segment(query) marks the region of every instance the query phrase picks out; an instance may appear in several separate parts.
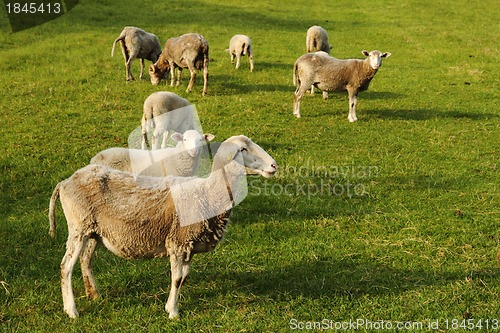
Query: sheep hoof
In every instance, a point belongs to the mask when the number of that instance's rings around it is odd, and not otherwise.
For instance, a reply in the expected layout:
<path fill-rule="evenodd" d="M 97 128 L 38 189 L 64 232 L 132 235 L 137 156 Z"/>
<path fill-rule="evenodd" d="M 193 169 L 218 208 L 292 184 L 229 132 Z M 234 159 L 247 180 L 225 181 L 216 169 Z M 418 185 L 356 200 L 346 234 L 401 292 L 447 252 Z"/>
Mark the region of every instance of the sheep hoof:
<path fill-rule="evenodd" d="M 79 316 L 78 312 L 75 307 L 75 309 L 67 309 L 65 310 L 69 317 L 73 319 L 77 318 Z"/>

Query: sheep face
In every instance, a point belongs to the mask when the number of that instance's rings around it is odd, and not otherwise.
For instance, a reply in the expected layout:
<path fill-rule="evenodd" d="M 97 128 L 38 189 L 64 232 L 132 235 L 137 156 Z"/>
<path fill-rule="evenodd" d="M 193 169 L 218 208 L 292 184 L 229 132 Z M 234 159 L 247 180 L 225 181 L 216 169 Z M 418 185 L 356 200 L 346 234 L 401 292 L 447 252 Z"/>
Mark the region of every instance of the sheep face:
<path fill-rule="evenodd" d="M 391 54 L 392 53 L 388 52 L 383 53 L 377 50 L 376 50 L 369 52 L 363 49 L 362 54 L 368 57 L 369 61 L 370 67 L 375 70 L 378 70 L 379 67 L 382 66 L 382 58 L 385 58 L 390 56 Z"/>
<path fill-rule="evenodd" d="M 193 158 L 197 156 L 200 152 L 201 148 L 207 141 L 211 141 L 215 136 L 209 133 L 202 135 L 198 131 L 194 130 L 188 130 L 183 134 L 175 133 L 171 136 L 174 141 L 178 142 L 182 142 L 185 151 Z"/>
<path fill-rule="evenodd" d="M 247 137 L 243 136 L 238 136 L 225 140 L 234 144 L 237 150 L 235 154 L 241 153 L 244 166 L 247 174 L 258 174 L 266 178 L 272 177 L 276 172 L 278 167 L 276 161 L 262 148 Z"/>
<path fill-rule="evenodd" d="M 162 79 L 166 79 L 170 71 L 170 70 L 169 66 L 165 71 L 162 71 L 159 67 L 154 64 L 151 64 L 149 68 L 149 72 L 150 78 L 152 85 L 158 85 L 161 81 Z"/>

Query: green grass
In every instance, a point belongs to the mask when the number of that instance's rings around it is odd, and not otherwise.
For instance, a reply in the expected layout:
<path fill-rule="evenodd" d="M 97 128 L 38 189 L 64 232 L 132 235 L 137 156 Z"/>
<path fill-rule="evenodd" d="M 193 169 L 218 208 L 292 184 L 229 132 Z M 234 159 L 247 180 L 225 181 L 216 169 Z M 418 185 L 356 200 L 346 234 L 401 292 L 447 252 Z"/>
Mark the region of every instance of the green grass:
<path fill-rule="evenodd" d="M 0 330 L 8 332 L 139 332 L 189 331 L 194 332 L 289 332 L 291 320 L 344 322 L 357 319 L 429 323 L 434 320 L 499 319 L 500 267 L 495 258 L 499 247 L 499 180 L 498 159 L 500 152 L 498 37 L 499 26 L 496 1 L 337 1 L 334 5 L 325 3 L 268 1 L 130 1 L 83 1 L 62 18 L 12 35 L 5 12 L 0 8 L 0 134 L 3 146 L 0 156 Z M 63 313 L 58 267 L 65 250 L 66 230 L 62 210 L 58 209 L 58 235 L 56 240 L 48 238 L 48 201 L 55 184 L 89 162 L 90 157 L 104 148 L 126 145 L 128 134 L 140 124 L 143 101 L 151 92 L 169 89 L 196 104 L 204 131 L 213 133 L 219 141 L 240 133 L 251 137 L 277 160 L 281 171 L 271 180 L 249 178 L 249 197 L 234 210 L 226 238 L 213 253 L 196 256 L 179 304 L 181 321 L 169 321 L 164 309 L 170 285 L 168 260 L 125 261 L 99 248 L 94 265 L 102 300 L 86 300 L 78 267 L 72 280 L 80 317 L 72 321 Z M 127 83 L 121 54 L 110 57 L 111 44 L 125 25 L 135 25 L 157 34 L 162 40 L 188 32 L 200 32 L 210 44 L 209 94 L 202 98 L 200 77 L 191 94 L 186 94 L 187 72 L 182 87 L 151 86 L 147 80 Z M 292 116 L 292 65 L 305 50 L 305 30 L 316 23 L 328 30 L 334 55 L 341 58 L 361 58 L 361 49 L 391 51 L 367 92 L 359 94 L 358 123 L 347 123 L 347 94 L 331 94 L 327 102 L 317 95 L 303 97 L 300 120 Z M 239 71 L 231 67 L 226 49 L 231 35 L 244 32 L 254 40 L 255 73 L 249 73 L 246 58 Z M 139 61 L 132 68 L 138 79 Z"/>

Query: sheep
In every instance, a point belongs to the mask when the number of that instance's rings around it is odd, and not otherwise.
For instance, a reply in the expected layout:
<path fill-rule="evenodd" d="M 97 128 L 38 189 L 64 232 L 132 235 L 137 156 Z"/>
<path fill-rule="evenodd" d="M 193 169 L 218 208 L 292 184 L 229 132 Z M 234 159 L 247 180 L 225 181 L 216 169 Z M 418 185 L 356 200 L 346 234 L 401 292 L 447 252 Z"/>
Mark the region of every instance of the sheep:
<path fill-rule="evenodd" d="M 328 39 L 328 34 L 326 30 L 320 26 L 315 26 L 310 27 L 307 32 L 306 37 L 306 47 L 307 53 L 314 52 L 323 51 L 330 55 L 331 49 Z M 328 98 L 328 93 L 323 91 L 323 98 L 326 99 Z M 314 96 L 314 86 L 311 86 L 310 94 Z"/>
<path fill-rule="evenodd" d="M 156 176 L 158 177 L 170 175 L 177 176 L 191 176 L 195 175 L 198 168 L 199 160 L 202 153 L 202 146 L 213 139 L 214 135 L 207 133 L 203 135 L 195 130 L 189 130 L 182 134 L 176 132 L 172 135 L 172 139 L 177 142 L 176 148 L 168 148 L 149 151 L 138 149 L 131 149 L 116 147 L 107 149 L 98 153 L 90 160 L 90 164 L 97 164 L 128 172 L 139 175 Z"/>
<path fill-rule="evenodd" d="M 196 78 L 196 72 L 203 68 L 204 84 L 202 96 L 206 95 L 208 83 L 209 48 L 208 43 L 204 37 L 199 34 L 189 33 L 176 38 L 171 38 L 167 40 L 163 52 L 160 57 L 155 63 L 150 65 L 149 70 L 152 85 L 158 85 L 162 78 L 166 78 L 171 71 L 171 86 L 174 86 L 174 69 L 177 68 L 177 86 L 181 83 L 182 68 L 188 68 L 191 74 L 191 78 L 188 86 L 186 92 L 191 92 Z"/>
<path fill-rule="evenodd" d="M 118 38 L 114 42 L 112 47 L 111 56 L 114 56 L 115 47 L 117 42 L 120 42 L 123 55 L 125 60 L 126 72 L 126 81 L 135 80 L 131 72 L 131 64 L 135 58 L 140 58 L 141 66 L 140 79 L 142 79 L 144 70 L 144 58 L 153 62 L 153 63 L 157 61 L 162 51 L 160 43 L 156 35 L 153 34 L 136 27 L 125 27 Z"/>
<path fill-rule="evenodd" d="M 298 58 L 294 65 L 293 80 L 295 87 L 293 113 L 297 118 L 301 118 L 300 111 L 300 102 L 304 94 L 308 89 L 312 85 L 323 91 L 347 91 L 349 96 L 349 112 L 348 119 L 351 123 L 357 121 L 356 112 L 357 96 L 359 92 L 367 90 L 370 83 L 373 78 L 382 64 L 382 59 L 391 56 L 390 52 L 383 53 L 377 50 L 369 52 L 361 51 L 367 58 L 363 60 L 355 59 L 340 60 L 329 56 L 322 52 L 305 54 Z"/>
<path fill-rule="evenodd" d="M 187 130 L 191 129 L 195 129 L 196 110 L 187 100 L 171 92 L 163 92 L 152 93 L 145 101 L 143 107 L 143 115 L 141 123 L 142 131 L 142 140 L 141 149 L 147 149 L 148 140 L 147 136 L 150 130 L 153 129 L 151 141 L 151 149 L 158 149 L 159 137 L 162 135 L 161 148 L 166 148 L 167 144 L 169 131 L 173 131 L 183 133 Z"/>
<path fill-rule="evenodd" d="M 328 34 L 326 30 L 320 26 L 314 26 L 310 27 L 307 32 L 306 37 L 306 47 L 307 53 L 319 51 L 323 51 L 330 54 L 331 48 L 329 44 L 328 38 Z"/>
<path fill-rule="evenodd" d="M 241 55 L 248 55 L 250 66 L 250 71 L 253 72 L 254 68 L 253 56 L 252 41 L 248 36 L 239 34 L 233 36 L 230 41 L 229 48 L 225 51 L 229 51 L 231 59 L 231 64 L 234 64 L 234 60 L 236 56 L 236 64 L 235 68 L 238 69 L 240 66 Z"/>
<path fill-rule="evenodd" d="M 60 265 L 61 275 L 61 286 L 64 310 L 71 319 L 78 316 L 71 283 L 73 269 L 79 257 L 86 294 L 92 299 L 99 298 L 91 266 L 92 256 L 99 242 L 115 255 L 128 259 L 143 259 L 170 256 L 171 270 L 171 289 L 165 308 L 170 318 L 178 318 L 178 305 L 179 291 L 188 274 L 193 255 L 213 250 L 224 235 L 240 184 L 246 168 L 266 178 L 272 177 L 277 170 L 277 164 L 271 156 L 247 137 L 241 135 L 232 137 L 223 142 L 214 157 L 212 171 L 208 178 L 167 176 L 163 177 L 135 176 L 129 173 L 97 165 L 89 165 L 77 171 L 69 178 L 57 184 L 51 197 L 49 206 L 50 236 L 55 237 L 56 228 L 55 213 L 56 199 L 60 199 L 68 227 L 68 235 L 65 254 Z M 189 201 L 191 214 L 198 213 L 199 219 L 196 223 L 186 224 L 179 215 L 174 196 L 174 187 L 183 195 L 176 199 Z"/>

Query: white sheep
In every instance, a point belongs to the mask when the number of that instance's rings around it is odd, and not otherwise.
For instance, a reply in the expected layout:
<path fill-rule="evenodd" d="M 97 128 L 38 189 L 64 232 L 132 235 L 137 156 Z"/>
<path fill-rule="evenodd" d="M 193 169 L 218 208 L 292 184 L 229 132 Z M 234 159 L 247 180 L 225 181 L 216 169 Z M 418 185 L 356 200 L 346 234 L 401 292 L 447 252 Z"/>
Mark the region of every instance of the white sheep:
<path fill-rule="evenodd" d="M 86 293 L 92 300 L 99 297 L 91 265 L 92 256 L 99 242 L 116 255 L 128 259 L 138 259 L 170 256 L 172 282 L 169 296 L 165 308 L 171 318 L 178 317 L 178 305 L 179 291 L 188 274 L 191 260 L 194 254 L 213 250 L 224 235 L 240 184 L 246 168 L 268 178 L 273 176 L 277 169 L 276 161 L 260 147 L 245 136 L 234 136 L 223 142 L 214 157 L 212 171 L 208 178 L 188 177 L 157 177 L 139 176 L 98 165 L 89 165 L 77 171 L 69 178 L 57 184 L 51 197 L 49 207 L 50 235 L 55 237 L 55 203 L 59 196 L 68 226 L 68 238 L 66 244 L 66 252 L 61 263 L 61 282 L 64 310 L 72 318 L 78 317 L 71 282 L 73 268 L 79 258 Z M 189 215 L 199 214 L 200 219 L 195 223 L 187 224 L 179 216 L 174 197 L 174 188 L 181 191 L 191 208 Z M 182 194 L 177 200 L 183 200 Z"/>
<path fill-rule="evenodd" d="M 373 78 L 382 64 L 382 59 L 391 56 L 390 52 L 383 53 L 377 50 L 369 52 L 361 51 L 367 58 L 363 60 L 355 59 L 340 60 L 329 56 L 322 52 L 305 54 L 298 58 L 294 65 L 293 80 L 296 90 L 294 94 L 294 99 L 293 114 L 300 119 L 300 102 L 306 91 L 313 85 L 324 92 L 329 91 L 347 91 L 349 96 L 349 114 L 348 119 L 351 123 L 357 121 L 356 112 L 357 96 L 359 92 L 367 90 L 370 83 Z"/>
<path fill-rule="evenodd" d="M 237 69 L 240 67 L 241 55 L 247 55 L 249 60 L 250 66 L 250 71 L 253 72 L 254 68 L 253 56 L 252 41 L 248 36 L 239 34 L 233 36 L 230 41 L 229 45 L 229 49 L 226 50 L 229 51 L 231 59 L 231 64 L 235 64 L 234 60 L 236 56 L 236 64 L 235 68 Z"/>
<path fill-rule="evenodd" d="M 178 176 L 192 176 L 196 175 L 203 147 L 208 142 L 214 139 L 214 135 L 208 133 L 203 135 L 195 130 L 189 130 L 182 134 L 176 132 L 172 135 L 172 139 L 177 142 L 177 147 L 154 150 L 130 149 L 118 147 L 109 148 L 98 153 L 90 160 L 90 164 L 97 164 L 132 173 L 138 175 L 155 176 L 160 177 L 169 175 Z"/>
<path fill-rule="evenodd" d="M 167 40 L 163 51 L 158 61 L 148 67 L 152 85 L 158 85 L 162 79 L 167 77 L 170 72 L 171 78 L 171 86 L 174 86 L 174 69 L 177 69 L 177 86 L 181 83 L 182 68 L 188 68 L 191 74 L 191 78 L 188 86 L 186 92 L 191 92 L 196 78 L 197 71 L 203 70 L 204 82 L 203 95 L 207 94 L 208 80 L 209 50 L 208 41 L 200 34 L 189 33 L 176 38 L 171 38 Z"/>
<path fill-rule="evenodd" d="M 187 100 L 171 92 L 162 91 L 153 93 L 145 100 L 143 108 L 143 115 L 141 123 L 142 131 L 142 140 L 141 149 L 147 149 L 148 141 L 148 133 L 153 130 L 151 141 L 151 149 L 158 149 L 159 142 L 161 142 L 161 148 L 166 148 L 167 146 L 169 132 L 176 132 L 183 133 L 190 129 L 195 129 L 195 109 Z M 158 140 L 161 136 L 161 141 Z"/>
<path fill-rule="evenodd" d="M 330 54 L 331 48 L 329 44 L 328 38 L 328 34 L 326 30 L 320 26 L 311 26 L 308 30 L 306 34 L 306 47 L 307 53 L 319 51 L 323 51 Z"/>
<path fill-rule="evenodd" d="M 135 58 L 140 58 L 141 67 L 140 78 L 143 79 L 144 65 L 144 58 L 153 62 L 153 63 L 157 61 L 162 51 L 160 43 L 156 35 L 153 34 L 136 27 L 125 27 L 118 38 L 114 41 L 111 53 L 113 57 L 115 48 L 117 42 L 120 42 L 123 55 L 125 60 L 126 72 L 126 80 L 135 80 L 131 72 L 131 64 Z"/>

